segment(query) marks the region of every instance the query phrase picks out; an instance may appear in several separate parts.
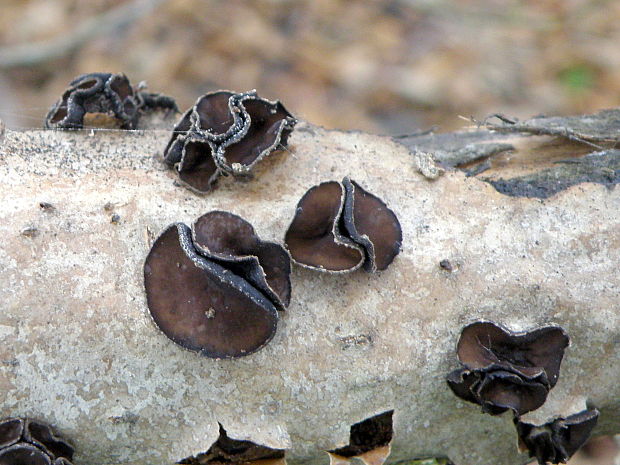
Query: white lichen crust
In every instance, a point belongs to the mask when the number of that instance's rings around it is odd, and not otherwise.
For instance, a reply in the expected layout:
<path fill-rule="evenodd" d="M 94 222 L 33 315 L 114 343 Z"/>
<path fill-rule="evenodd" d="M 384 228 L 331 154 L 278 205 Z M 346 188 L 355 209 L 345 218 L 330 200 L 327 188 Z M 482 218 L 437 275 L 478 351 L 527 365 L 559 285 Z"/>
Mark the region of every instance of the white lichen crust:
<path fill-rule="evenodd" d="M 206 198 L 180 188 L 160 157 L 169 135 L 167 131 L 97 132 L 7 131 L 0 143 L 0 414 L 44 419 L 76 447 L 74 464 L 166 465 L 207 450 L 218 437 L 219 421 L 232 439 L 247 439 L 275 449 L 286 449 L 287 463 L 328 464 L 327 451 L 348 445 L 350 425 L 382 412 L 394 409 L 390 461 L 447 454 L 456 464 L 524 464 L 529 459 L 518 451 L 511 416 L 490 417 L 452 395 L 444 376 L 459 366 L 454 349 L 463 326 L 484 318 L 516 331 L 556 324 L 565 329 L 573 342 L 564 355 L 559 380 L 543 408 L 524 419 L 534 423 L 584 410 L 586 401 L 602 413 L 595 433 L 620 433 L 620 190 L 596 184 L 575 185 L 545 200 L 504 196 L 482 180 L 451 171 L 431 182 L 418 173 L 410 151 L 389 139 L 365 134 L 329 131 L 301 123 L 289 138 L 289 151 L 272 155 L 256 166 L 255 178 L 247 183 L 225 178 Z M 143 262 L 155 237 L 171 222 L 189 223 L 209 210 L 228 210 L 250 221 L 263 240 L 281 242 L 301 196 L 313 185 L 350 176 L 391 207 L 403 229 L 402 251 L 385 272 L 330 275 L 294 267 L 292 300 L 271 343 L 253 355 L 233 360 L 212 360 L 182 349 L 162 334 L 150 320 L 143 287 Z M 454 272 L 447 272 L 438 265 L 444 259 L 460 265 Z M 25 227 L 36 227 L 37 235 L 21 235 Z"/>

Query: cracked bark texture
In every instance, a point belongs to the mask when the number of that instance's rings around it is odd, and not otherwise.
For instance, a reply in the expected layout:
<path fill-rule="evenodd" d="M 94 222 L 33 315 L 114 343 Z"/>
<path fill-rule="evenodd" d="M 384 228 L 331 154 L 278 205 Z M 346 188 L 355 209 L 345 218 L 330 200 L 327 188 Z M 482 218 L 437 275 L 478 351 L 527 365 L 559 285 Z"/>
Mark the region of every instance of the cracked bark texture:
<path fill-rule="evenodd" d="M 329 131 L 303 122 L 292 132 L 288 151 L 272 155 L 257 166 L 255 179 L 243 182 L 225 177 L 215 190 L 202 198 L 175 184 L 175 174 L 164 166 L 160 156 L 169 135 L 165 130 L 124 131 L 7 131 L 0 138 L 0 237 L 0 414 L 44 419 L 76 446 L 75 464 L 168 464 L 208 450 L 218 436 L 220 422 L 230 437 L 285 450 L 288 463 L 327 464 L 327 451 L 348 445 L 351 425 L 382 412 L 394 410 L 391 462 L 425 456 L 448 456 L 457 464 L 523 464 L 529 460 L 517 451 L 517 437 L 509 415 L 491 417 L 452 395 L 444 379 L 458 364 L 454 348 L 463 326 L 479 319 L 490 319 L 515 331 L 553 324 L 562 326 L 571 337 L 557 384 L 542 408 L 523 418 L 532 423 L 581 411 L 587 403 L 602 412 L 595 434 L 620 434 L 620 191 L 617 187 L 617 133 L 597 139 L 597 149 L 574 138 L 481 129 L 443 135 L 421 135 L 396 140 L 362 133 Z M 157 330 L 147 311 L 142 281 L 144 260 L 154 238 L 172 221 L 189 223 L 208 210 L 228 210 L 250 221 L 264 240 L 281 242 L 299 199 L 310 186 L 348 176 L 384 201 L 397 215 L 403 228 L 403 250 L 386 272 L 332 276 L 294 267 L 292 304 L 281 318 L 276 336 L 263 350 L 242 359 L 216 361 L 181 349 Z M 517 188 L 501 193 L 490 181 L 533 179 L 545 170 L 561 168 L 560 179 L 573 179 L 548 196 L 523 196 Z M 419 173 L 414 152 L 424 152 L 427 161 L 442 167 L 432 181 Z M 577 166 L 607 176 L 601 179 L 572 171 Z M 603 166 L 587 159 L 604 151 Z"/>

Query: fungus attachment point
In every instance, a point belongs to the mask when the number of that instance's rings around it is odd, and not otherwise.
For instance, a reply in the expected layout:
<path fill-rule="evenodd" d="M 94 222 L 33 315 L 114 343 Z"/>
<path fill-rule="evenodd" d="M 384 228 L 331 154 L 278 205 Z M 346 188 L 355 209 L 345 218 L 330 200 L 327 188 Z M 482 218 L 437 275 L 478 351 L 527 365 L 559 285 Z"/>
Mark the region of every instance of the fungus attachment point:
<path fill-rule="evenodd" d="M 365 465 L 382 465 L 387 459 L 390 454 L 393 431 L 392 423 L 393 409 L 374 416 L 353 425 L 351 428 L 349 445 L 344 447 L 328 451 L 331 465 L 344 465 L 350 463 L 351 459 L 356 458 L 360 459 Z"/>
<path fill-rule="evenodd" d="M 519 438 L 519 447 L 521 451 L 528 451 L 530 457 L 535 457 L 540 465 L 551 463 L 555 464 L 567 462 L 572 456 L 588 439 L 598 420 L 599 412 L 595 409 L 589 409 L 565 418 L 559 418 L 539 426 L 523 422 L 516 417 L 514 421 Z"/>
<path fill-rule="evenodd" d="M 274 449 L 245 440 L 238 440 L 230 438 L 220 423 L 219 437 L 216 442 L 205 452 L 192 457 L 186 458 L 178 462 L 179 464 L 194 465 L 236 465 L 240 464 L 281 465 L 287 465 L 284 457 L 285 451 L 282 449 Z"/>
<path fill-rule="evenodd" d="M 45 127 L 57 129 L 80 129 L 84 127 L 107 127 L 125 129 L 134 129 L 141 114 L 154 109 L 178 110 L 173 99 L 157 94 L 143 92 L 140 87 L 134 90 L 125 74 L 99 73 L 82 74 L 71 81 L 68 88 L 57 102 L 51 108 L 45 118 Z"/>
<path fill-rule="evenodd" d="M 11 418 L 0 421 L 0 464 L 5 465 L 70 465 L 74 450 L 68 443 L 55 435 L 48 425 L 33 420 L 20 418 Z"/>
<path fill-rule="evenodd" d="M 520 415 L 536 409 L 543 405 L 549 391 L 557 382 L 561 363 L 565 349 L 569 343 L 568 336 L 561 327 L 546 327 L 523 333 L 513 333 L 490 322 L 477 322 L 463 328 L 457 347 L 457 355 L 464 368 L 458 369 L 448 375 L 447 382 L 455 395 L 467 401 L 481 405 L 484 412 L 494 415 L 500 414 L 510 409 Z"/>
<path fill-rule="evenodd" d="M 239 94 L 227 91 L 218 91 L 201 96 L 192 107 L 180 118 L 164 151 L 164 160 L 170 167 L 175 167 L 181 181 L 190 188 L 200 193 L 208 192 L 219 175 L 248 176 L 255 164 L 275 150 L 280 146 L 284 147 L 296 121 L 280 102 L 272 102 L 258 97 L 255 91 Z"/>
<path fill-rule="evenodd" d="M 290 301 L 290 260 L 285 250 L 276 244 L 260 241 L 250 224 L 238 216 L 225 212 L 214 211 L 202 216 L 196 222 L 193 230 L 181 223 L 170 225 L 155 242 L 145 261 L 144 272 L 148 307 L 155 323 L 169 338 L 183 347 L 213 358 L 232 358 L 247 355 L 262 348 L 275 334 L 278 318 L 278 309 L 284 309 Z"/>
<path fill-rule="evenodd" d="M 295 216 L 285 235 L 285 243 L 294 261 L 302 266 L 328 272 L 346 272 L 355 270 L 363 265 L 366 270 L 372 272 L 385 270 L 399 252 L 402 242 L 402 234 L 400 225 L 396 216 L 381 200 L 364 190 L 357 183 L 345 177 L 342 183 L 331 181 L 310 188 L 298 203 Z"/>

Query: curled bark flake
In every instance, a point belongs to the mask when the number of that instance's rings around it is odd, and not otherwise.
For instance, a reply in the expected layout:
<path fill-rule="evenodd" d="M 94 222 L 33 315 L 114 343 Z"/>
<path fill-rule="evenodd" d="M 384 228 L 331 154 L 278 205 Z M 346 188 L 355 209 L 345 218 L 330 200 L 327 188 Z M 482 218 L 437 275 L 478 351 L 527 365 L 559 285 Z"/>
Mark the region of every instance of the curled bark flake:
<path fill-rule="evenodd" d="M 224 465 L 249 464 L 260 461 L 264 465 L 286 464 L 284 459 L 285 451 L 282 449 L 274 449 L 245 440 L 239 440 L 228 437 L 227 433 L 221 424 L 219 426 L 219 436 L 215 443 L 205 452 L 192 457 L 186 458 L 178 462 L 179 464 L 192 465 Z"/>
<path fill-rule="evenodd" d="M 351 426 L 349 445 L 336 449 L 328 451 L 330 458 L 331 464 L 342 463 L 346 463 L 353 458 L 357 458 L 367 465 L 382 465 L 387 459 L 391 450 L 390 446 L 393 435 L 393 428 L 392 423 L 393 409 L 386 412 L 373 416 Z"/>

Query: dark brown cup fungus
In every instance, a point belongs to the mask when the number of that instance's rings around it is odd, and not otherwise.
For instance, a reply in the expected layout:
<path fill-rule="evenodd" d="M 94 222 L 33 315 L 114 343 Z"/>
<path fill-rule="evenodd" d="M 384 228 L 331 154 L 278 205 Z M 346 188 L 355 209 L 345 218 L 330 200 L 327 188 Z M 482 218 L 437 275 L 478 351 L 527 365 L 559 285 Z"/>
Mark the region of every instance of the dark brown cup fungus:
<path fill-rule="evenodd" d="M 459 360 L 464 367 L 451 372 L 447 378 L 448 385 L 456 395 L 464 400 L 481 405 L 484 412 L 494 415 L 500 414 L 510 409 L 518 416 L 543 406 L 550 389 L 554 387 L 557 381 L 564 350 L 569 345 L 569 338 L 562 328 L 550 326 L 528 332 L 514 333 L 504 329 L 490 322 L 477 322 L 466 326 L 463 330 L 457 346 L 457 353 Z"/>
<path fill-rule="evenodd" d="M 0 465 L 71 465 L 74 449 L 66 442 L 55 435 L 48 425 L 30 419 L 16 418 L 11 418 L 0 421 Z"/>
<path fill-rule="evenodd" d="M 284 310 L 290 304 L 291 290 L 290 274 L 291 270 L 290 256 L 283 247 L 276 243 L 266 242 L 260 240 L 251 224 L 236 215 L 222 211 L 213 211 L 198 218 L 193 226 L 193 237 L 194 245 L 201 254 L 239 275 L 243 277 L 269 298 L 279 310 Z"/>
<path fill-rule="evenodd" d="M 190 188 L 201 193 L 208 192 L 219 175 L 249 176 L 253 166 L 279 147 L 285 147 L 296 121 L 280 102 L 272 102 L 258 97 L 255 91 L 239 94 L 228 91 L 218 91 L 204 95 L 180 118 L 164 151 L 164 160 L 170 167 L 174 167 L 179 174 L 179 179 Z"/>
<path fill-rule="evenodd" d="M 284 457 L 285 451 L 281 449 L 274 449 L 245 440 L 237 440 L 228 437 L 226 432 L 220 423 L 219 437 L 216 442 L 206 452 L 182 460 L 178 462 L 179 464 L 194 465 L 229 465 L 248 464 L 259 461 L 263 464 L 270 463 L 274 465 L 278 463 L 285 464 Z"/>
<path fill-rule="evenodd" d="M 598 420 L 599 412 L 595 409 L 589 409 L 565 418 L 559 418 L 539 426 L 523 422 L 516 417 L 514 421 L 519 438 L 519 447 L 521 451 L 528 451 L 530 457 L 535 457 L 540 465 L 551 463 L 555 464 L 567 462 L 572 456 L 588 439 Z"/>
<path fill-rule="evenodd" d="M 231 358 L 247 355 L 262 348 L 275 334 L 278 318 L 278 310 L 283 310 L 290 302 L 290 259 L 286 251 L 278 244 L 260 241 L 251 225 L 241 218 L 228 212 L 215 211 L 202 216 L 195 222 L 193 230 L 181 223 L 170 225 L 154 243 L 145 261 L 144 272 L 148 307 L 155 323 L 170 339 L 185 348 L 213 358 Z"/>
<path fill-rule="evenodd" d="M 140 115 L 149 110 L 163 109 L 178 112 L 176 104 L 172 98 L 142 91 L 143 85 L 136 89 L 132 87 L 127 77 L 123 74 L 99 73 L 91 73 L 78 76 L 70 83 L 68 88 L 49 111 L 45 119 L 45 127 L 56 129 L 80 129 L 86 126 L 91 127 L 113 127 L 123 129 L 135 129 Z"/>
<path fill-rule="evenodd" d="M 354 181 L 344 178 L 341 184 L 335 181 L 326 182 L 310 188 L 298 203 L 295 216 L 285 235 L 285 244 L 295 262 L 304 267 L 330 272 L 347 272 L 355 270 L 363 266 L 369 272 L 384 271 L 400 251 L 402 240 L 402 231 L 396 215 L 380 199 L 364 190 Z"/>

